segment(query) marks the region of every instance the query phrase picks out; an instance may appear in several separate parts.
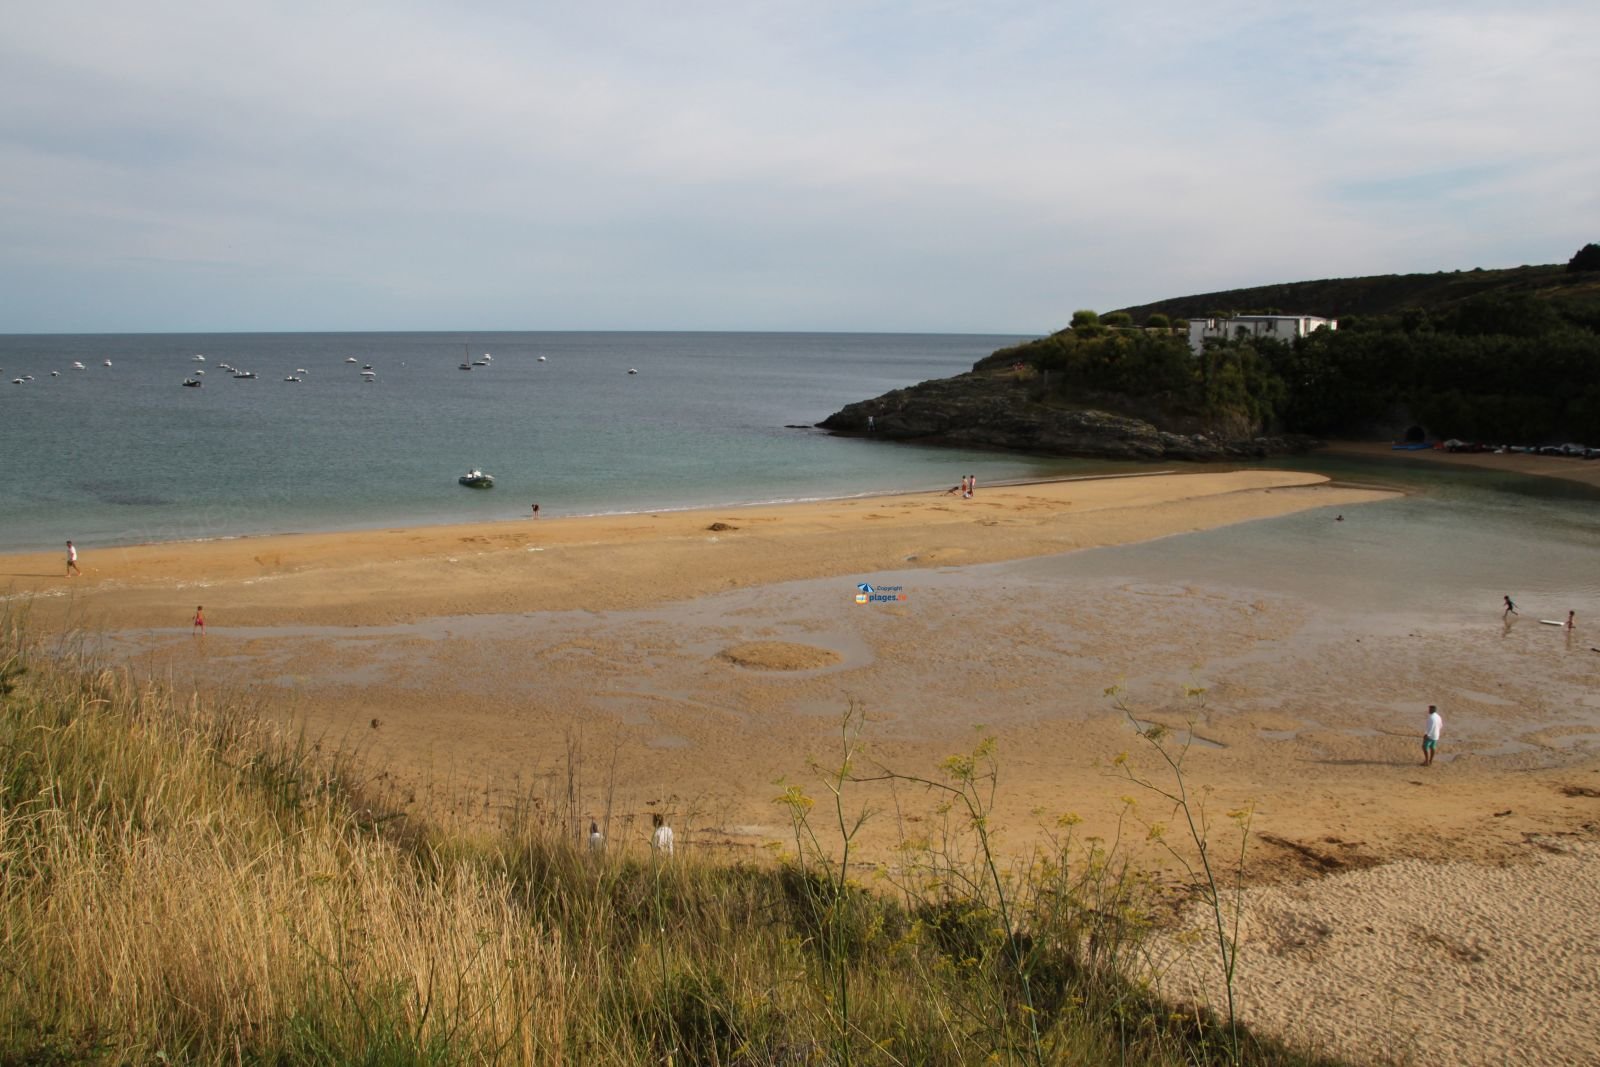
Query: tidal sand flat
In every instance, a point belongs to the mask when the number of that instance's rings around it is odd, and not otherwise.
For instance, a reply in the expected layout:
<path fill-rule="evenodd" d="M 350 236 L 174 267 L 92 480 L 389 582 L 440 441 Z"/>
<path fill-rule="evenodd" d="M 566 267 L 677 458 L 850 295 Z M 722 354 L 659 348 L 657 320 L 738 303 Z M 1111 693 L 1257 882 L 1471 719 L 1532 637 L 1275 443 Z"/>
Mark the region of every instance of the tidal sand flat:
<path fill-rule="evenodd" d="M 861 707 L 874 760 L 920 774 L 989 733 L 1000 742 L 1003 846 L 1018 853 L 1060 813 L 1081 815 L 1086 833 L 1115 834 L 1130 787 L 1108 769 L 1120 751 L 1144 759 L 1131 721 L 1104 692 L 1115 685 L 1133 716 L 1191 742 L 1185 770 L 1217 811 L 1255 805 L 1248 878 L 1282 885 L 1411 860 L 1450 880 L 1456 863 L 1526 866 L 1551 834 L 1582 833 L 1598 802 L 1575 787 L 1600 786 L 1600 710 L 1592 696 L 1597 657 L 1578 639 L 1514 622 L 1470 608 L 1483 589 L 1458 589 L 1460 568 L 1430 571 L 1447 547 L 1394 525 L 1412 501 L 1283 471 L 1252 471 L 979 489 L 974 500 L 932 493 L 799 505 L 147 546 L 85 554 L 86 578 L 61 580 L 54 556 L 6 558 L 16 592 L 32 591 L 36 619 L 86 625 L 142 667 L 204 687 L 246 687 L 320 737 L 358 742 L 420 814 L 465 824 L 493 819 L 566 761 L 572 739 L 588 751 L 589 804 L 671 812 L 687 846 L 755 850 L 785 835 L 775 781 L 805 781 L 807 757 L 831 752 L 844 708 Z M 1435 768 L 1416 767 L 1422 710 L 1435 701 L 1446 709 L 1446 742 Z M 1404 1052 L 1408 1024 L 1379 1004 L 1362 1017 L 1380 1051 Z M 1281 1027 L 1292 1036 L 1318 1008 L 1312 987 L 1282 989 Z M 890 818 L 870 821 L 862 847 L 885 856 L 899 830 Z M 1583 546 L 1550 544 L 1535 555 L 1560 570 Z M 1524 951 L 1557 972 L 1577 964 L 1530 942 Z M 188 632 L 194 603 L 204 603 L 212 630 L 203 640 Z M 1473 983 L 1498 981 L 1492 966 L 1470 965 Z M 1497 923 L 1492 894 L 1471 922 Z M 1169 818 L 1144 796 L 1141 817 Z M 857 603 L 861 583 L 885 598 Z M 1405 955 L 1382 956 L 1401 974 Z"/>

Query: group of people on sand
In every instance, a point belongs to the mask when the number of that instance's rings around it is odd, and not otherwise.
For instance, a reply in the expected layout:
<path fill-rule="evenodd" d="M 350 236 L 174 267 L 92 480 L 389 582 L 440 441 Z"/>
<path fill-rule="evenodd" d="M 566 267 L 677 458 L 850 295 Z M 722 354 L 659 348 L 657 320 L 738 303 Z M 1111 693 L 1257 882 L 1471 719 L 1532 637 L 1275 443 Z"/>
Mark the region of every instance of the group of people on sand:
<path fill-rule="evenodd" d="M 1509 623 L 1510 617 L 1520 615 L 1513 600 L 1509 595 L 1504 595 L 1503 600 L 1504 608 L 1501 619 Z M 1575 611 L 1569 610 L 1567 618 L 1564 623 L 1556 620 L 1540 620 L 1548 624 L 1558 625 L 1570 634 L 1575 629 Z"/>
<path fill-rule="evenodd" d="M 970 499 L 974 496 L 976 487 L 976 474 L 963 475 L 958 486 L 952 486 L 944 495 L 951 495 L 959 493 L 963 499 Z"/>

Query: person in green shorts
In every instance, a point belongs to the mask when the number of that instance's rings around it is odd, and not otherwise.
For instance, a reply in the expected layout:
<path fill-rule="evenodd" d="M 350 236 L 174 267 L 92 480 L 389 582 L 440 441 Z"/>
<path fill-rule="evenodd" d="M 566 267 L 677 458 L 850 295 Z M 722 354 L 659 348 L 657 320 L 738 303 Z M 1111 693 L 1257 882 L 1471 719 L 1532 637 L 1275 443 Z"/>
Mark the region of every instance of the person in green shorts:
<path fill-rule="evenodd" d="M 1434 760 L 1437 743 L 1441 735 L 1442 719 L 1435 705 L 1430 705 L 1424 736 L 1422 743 L 1423 751 L 1423 766 L 1430 766 Z"/>

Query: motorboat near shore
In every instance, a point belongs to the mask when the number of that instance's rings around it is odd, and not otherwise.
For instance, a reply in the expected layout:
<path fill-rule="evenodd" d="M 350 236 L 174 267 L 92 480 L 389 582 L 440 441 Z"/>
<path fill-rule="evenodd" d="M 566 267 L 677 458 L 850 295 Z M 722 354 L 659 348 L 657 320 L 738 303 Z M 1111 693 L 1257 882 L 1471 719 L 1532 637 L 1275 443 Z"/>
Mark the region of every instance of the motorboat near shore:
<path fill-rule="evenodd" d="M 493 488 L 494 480 L 492 476 L 478 469 L 474 468 L 458 478 L 458 483 L 469 488 L 482 489 Z"/>
<path fill-rule="evenodd" d="M 203 383 L 199 380 L 191 377 L 192 378 L 185 378 L 182 383 L 183 387 L 197 388 L 202 387 Z"/>

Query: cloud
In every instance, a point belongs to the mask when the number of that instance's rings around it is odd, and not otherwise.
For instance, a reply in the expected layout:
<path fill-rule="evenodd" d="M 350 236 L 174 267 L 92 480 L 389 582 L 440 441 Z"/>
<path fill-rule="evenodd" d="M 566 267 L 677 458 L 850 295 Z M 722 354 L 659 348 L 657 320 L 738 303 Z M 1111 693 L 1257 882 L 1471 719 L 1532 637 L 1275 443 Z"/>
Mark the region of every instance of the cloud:
<path fill-rule="evenodd" d="M 1573 232 L 1574 219 L 1593 219 L 1600 150 L 1585 133 L 1600 80 L 1600 15 L 1573 4 L 1206 4 L 969 4 L 617 4 L 591 9 L 518 5 L 211 5 L 183 2 L 94 9 L 49 4 L 12 13 L 0 58 L 0 246 L 0 329 L 629 328 L 772 328 L 1044 331 L 1075 309 L 1302 277 L 1556 260 L 1595 235 Z"/>

